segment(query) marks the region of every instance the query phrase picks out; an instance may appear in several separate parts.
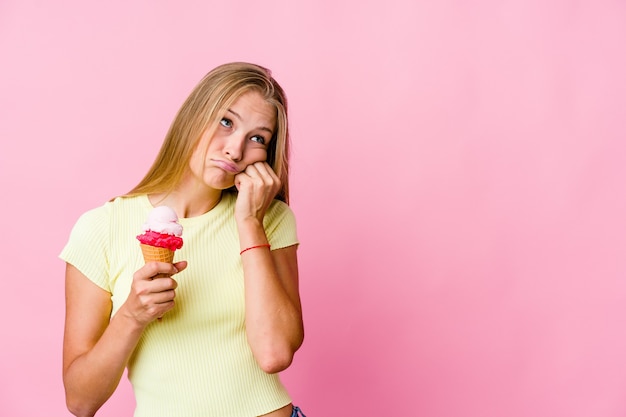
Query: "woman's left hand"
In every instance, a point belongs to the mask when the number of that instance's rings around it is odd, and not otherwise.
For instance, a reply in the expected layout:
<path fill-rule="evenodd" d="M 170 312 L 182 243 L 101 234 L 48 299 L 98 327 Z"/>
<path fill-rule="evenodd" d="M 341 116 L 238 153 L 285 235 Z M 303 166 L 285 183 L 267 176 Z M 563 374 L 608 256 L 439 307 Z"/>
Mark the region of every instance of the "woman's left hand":
<path fill-rule="evenodd" d="M 267 162 L 257 162 L 246 167 L 244 171 L 235 176 L 235 185 L 238 190 L 238 195 L 235 207 L 235 217 L 237 221 L 241 221 L 252 218 L 257 220 L 262 223 L 266 211 L 275 197 L 281 186 L 281 181 Z"/>

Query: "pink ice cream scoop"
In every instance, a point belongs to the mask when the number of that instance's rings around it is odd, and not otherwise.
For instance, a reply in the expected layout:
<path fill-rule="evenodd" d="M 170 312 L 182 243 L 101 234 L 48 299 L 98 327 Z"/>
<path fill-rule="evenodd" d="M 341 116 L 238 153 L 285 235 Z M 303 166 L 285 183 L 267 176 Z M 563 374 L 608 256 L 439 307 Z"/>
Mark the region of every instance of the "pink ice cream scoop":
<path fill-rule="evenodd" d="M 174 255 L 174 251 L 181 248 L 183 244 L 182 236 L 183 228 L 178 221 L 178 217 L 175 211 L 169 207 L 165 206 L 160 206 L 154 208 L 149 214 L 148 218 L 141 228 L 145 232 L 136 237 L 140 242 L 145 262 L 153 261 L 172 262 Z"/>

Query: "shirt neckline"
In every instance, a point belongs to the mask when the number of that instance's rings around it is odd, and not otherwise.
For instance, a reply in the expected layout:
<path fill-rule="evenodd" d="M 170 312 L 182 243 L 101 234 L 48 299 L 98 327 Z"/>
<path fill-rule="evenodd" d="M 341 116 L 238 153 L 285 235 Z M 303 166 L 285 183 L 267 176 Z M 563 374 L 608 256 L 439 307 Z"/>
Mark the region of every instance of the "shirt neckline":
<path fill-rule="evenodd" d="M 223 192 L 220 200 L 217 205 L 207 212 L 201 215 L 193 217 L 185 218 L 179 218 L 179 222 L 183 227 L 187 226 L 191 226 L 202 223 L 217 216 L 224 211 L 229 204 L 232 198 L 231 193 Z M 145 208 L 149 211 L 154 208 L 149 199 L 147 194 L 143 194 L 141 197 L 141 201 Z"/>

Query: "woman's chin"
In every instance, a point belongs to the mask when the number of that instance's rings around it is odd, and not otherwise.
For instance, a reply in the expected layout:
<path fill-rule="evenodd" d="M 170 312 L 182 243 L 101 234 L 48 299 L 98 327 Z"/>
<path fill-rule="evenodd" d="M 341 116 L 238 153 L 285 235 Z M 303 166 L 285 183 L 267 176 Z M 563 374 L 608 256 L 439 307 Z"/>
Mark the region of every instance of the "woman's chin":
<path fill-rule="evenodd" d="M 220 191 L 226 190 L 234 186 L 234 179 L 217 179 L 214 178 L 210 181 L 206 181 L 205 183 L 208 188 L 211 188 L 217 190 L 222 190 Z"/>

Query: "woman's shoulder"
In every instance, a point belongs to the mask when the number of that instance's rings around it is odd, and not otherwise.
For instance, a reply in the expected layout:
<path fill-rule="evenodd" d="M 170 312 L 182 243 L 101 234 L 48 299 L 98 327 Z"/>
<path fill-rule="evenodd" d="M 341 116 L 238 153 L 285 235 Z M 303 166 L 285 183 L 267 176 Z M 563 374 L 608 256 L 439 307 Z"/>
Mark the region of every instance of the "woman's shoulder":
<path fill-rule="evenodd" d="M 122 197 L 117 197 L 102 204 L 100 206 L 94 207 L 84 212 L 79 216 L 78 223 L 98 224 L 109 221 L 114 216 L 121 214 L 125 214 L 139 210 L 145 211 L 148 208 L 149 202 L 146 195 L 139 195 L 138 196 Z"/>
<path fill-rule="evenodd" d="M 265 215 L 263 223 L 266 231 L 271 232 L 280 229 L 296 229 L 296 221 L 295 216 L 290 206 L 284 202 L 279 200 L 274 200 L 269 207 Z"/>
<path fill-rule="evenodd" d="M 271 203 L 271 204 L 268 210 L 269 213 L 273 213 L 275 215 L 293 215 L 293 212 L 290 206 L 286 203 L 280 200 L 276 199 Z"/>
<path fill-rule="evenodd" d="M 138 210 L 151 208 L 151 204 L 149 200 L 147 195 L 141 194 L 142 195 L 124 196 L 120 196 L 113 199 L 105 203 L 104 206 L 113 211 Z"/>

